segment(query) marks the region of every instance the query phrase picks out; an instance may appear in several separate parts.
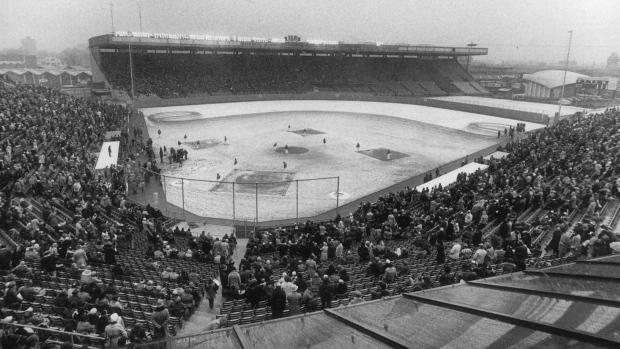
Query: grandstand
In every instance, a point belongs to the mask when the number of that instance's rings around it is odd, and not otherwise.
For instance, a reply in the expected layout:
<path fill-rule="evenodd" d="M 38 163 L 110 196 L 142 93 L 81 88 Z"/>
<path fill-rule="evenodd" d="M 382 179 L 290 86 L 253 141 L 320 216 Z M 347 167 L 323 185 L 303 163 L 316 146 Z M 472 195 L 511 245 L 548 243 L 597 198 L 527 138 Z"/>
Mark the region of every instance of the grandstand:
<path fill-rule="evenodd" d="M 165 98 L 179 98 L 200 95 L 215 96 L 225 94 L 307 93 L 317 91 L 407 96 L 478 95 L 487 94 L 456 60 L 460 55 L 486 55 L 486 49 L 447 47 L 329 43 L 313 43 L 265 42 L 235 37 L 220 41 L 188 38 L 171 40 L 152 35 L 146 37 L 140 33 L 116 33 L 92 38 L 90 43 L 95 83 L 104 82 L 115 89 L 131 92 L 132 88 L 130 66 L 133 66 L 133 87 L 136 97 L 143 95 Z"/>

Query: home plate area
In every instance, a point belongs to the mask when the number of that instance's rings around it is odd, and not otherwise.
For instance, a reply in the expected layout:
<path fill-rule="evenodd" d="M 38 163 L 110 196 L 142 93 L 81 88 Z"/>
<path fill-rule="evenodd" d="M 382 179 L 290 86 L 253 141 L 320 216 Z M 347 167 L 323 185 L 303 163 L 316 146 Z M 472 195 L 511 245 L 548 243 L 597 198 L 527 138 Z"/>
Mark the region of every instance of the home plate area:
<path fill-rule="evenodd" d="M 212 139 L 204 139 L 206 140 L 202 140 L 187 142 L 185 144 L 195 150 L 209 148 L 216 146 L 216 145 L 221 144 L 221 141 Z"/>
<path fill-rule="evenodd" d="M 289 187 L 295 176 L 295 172 L 279 172 L 263 171 L 241 170 L 233 170 L 223 178 L 222 182 L 213 187 L 210 191 L 219 192 L 232 192 L 232 182 L 235 182 L 235 193 L 246 193 L 255 194 L 258 186 L 258 194 L 278 195 L 285 196 Z"/>
<path fill-rule="evenodd" d="M 383 161 L 390 161 L 400 159 L 411 155 L 403 153 L 394 150 L 383 148 L 376 148 L 374 149 L 362 150 L 358 152 L 360 153 L 376 159 Z M 390 155 L 388 159 L 388 150 Z"/>

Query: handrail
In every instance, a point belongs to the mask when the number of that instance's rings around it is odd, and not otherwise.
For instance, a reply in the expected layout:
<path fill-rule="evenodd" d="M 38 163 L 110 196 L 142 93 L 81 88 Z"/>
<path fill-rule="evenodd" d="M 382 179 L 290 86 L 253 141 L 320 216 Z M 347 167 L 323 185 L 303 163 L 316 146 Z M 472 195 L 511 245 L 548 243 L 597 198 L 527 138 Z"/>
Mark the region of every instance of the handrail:
<path fill-rule="evenodd" d="M 2 229 L 0 229 L 0 233 L 7 242 L 13 246 L 15 249 L 18 245 L 9 235 L 9 234 Z"/>
<path fill-rule="evenodd" d="M 192 343 L 191 339 L 200 336 L 204 336 L 208 334 L 223 332 L 227 332 L 227 336 L 230 336 L 234 331 L 233 327 L 226 327 L 224 328 L 220 328 L 215 330 L 207 331 L 198 334 L 194 334 L 181 336 L 168 337 L 164 339 L 136 344 L 134 348 L 136 349 L 141 348 L 145 348 L 156 347 L 157 344 L 166 344 L 174 342 L 178 342 L 187 340 L 187 348 L 191 348 L 192 345 L 197 345 L 205 342 L 211 339 L 209 339 L 196 343 Z M 173 347 L 172 345 L 168 347 Z"/>
<path fill-rule="evenodd" d="M 32 325 L 27 325 L 19 324 L 4 322 L 0 322 L 0 326 L 4 327 L 5 326 L 9 326 L 25 328 L 30 328 L 34 330 L 45 331 L 54 333 L 59 334 L 69 335 L 73 338 L 75 336 L 83 338 L 87 338 L 91 340 L 99 341 L 103 341 L 104 337 L 89 335 L 81 334 L 73 332 L 69 332 L 55 329 L 51 328 L 40 327 Z"/>

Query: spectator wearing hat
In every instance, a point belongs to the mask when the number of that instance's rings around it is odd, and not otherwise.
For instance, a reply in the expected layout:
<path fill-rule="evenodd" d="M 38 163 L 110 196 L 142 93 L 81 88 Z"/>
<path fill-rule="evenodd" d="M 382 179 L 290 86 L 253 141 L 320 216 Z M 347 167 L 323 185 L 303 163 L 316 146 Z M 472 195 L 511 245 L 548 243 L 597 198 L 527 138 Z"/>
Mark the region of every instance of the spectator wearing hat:
<path fill-rule="evenodd" d="M 161 299 L 156 302 L 155 308 L 152 314 L 152 319 L 151 323 L 153 327 L 153 334 L 155 340 L 168 338 L 168 326 L 170 319 L 169 310 L 164 306 L 164 303 Z"/>
<path fill-rule="evenodd" d="M 580 255 L 581 243 L 582 239 L 581 235 L 575 232 L 571 235 L 570 242 L 570 256 L 577 257 Z"/>
<path fill-rule="evenodd" d="M 362 293 L 359 291 L 355 291 L 352 293 L 354 298 L 349 302 L 349 305 L 352 305 L 364 302 L 364 300 L 362 297 Z"/>
<path fill-rule="evenodd" d="M 472 256 L 472 252 L 468 245 L 469 244 L 463 243 L 462 246 L 460 254 L 464 259 L 470 259 Z"/>
<path fill-rule="evenodd" d="M 287 297 L 285 292 L 283 291 L 280 283 L 278 283 L 271 297 L 271 301 L 272 315 L 274 319 L 281 318 L 286 305 L 286 301 Z"/>
<path fill-rule="evenodd" d="M 344 268 L 339 267 L 340 269 L 338 272 L 339 279 L 341 279 L 345 282 L 349 282 L 350 281 L 350 277 L 346 269 Z"/>
<path fill-rule="evenodd" d="M 241 281 L 241 284 L 244 285 L 248 284 L 249 282 L 252 278 L 252 273 L 249 266 L 244 265 L 240 267 L 242 271 L 239 273 Z"/>
<path fill-rule="evenodd" d="M 69 305 L 69 301 L 68 296 L 66 292 L 58 292 L 53 304 L 56 307 L 60 307 L 67 308 Z"/>
<path fill-rule="evenodd" d="M 370 252 L 369 248 L 370 242 L 368 241 L 367 240 L 365 244 L 361 244 L 358 248 L 358 252 L 359 260 L 360 262 L 364 262 L 368 261 L 370 256 Z"/>
<path fill-rule="evenodd" d="M 23 286 L 17 290 L 21 295 L 25 301 L 31 302 L 35 302 L 36 301 L 36 297 L 38 293 L 36 288 L 33 286 L 33 282 L 29 279 L 30 280 L 26 280 L 24 286 Z"/>
<path fill-rule="evenodd" d="M 105 333 L 105 348 L 109 348 L 114 349 L 118 348 L 123 345 L 127 336 L 127 332 L 121 322 L 119 315 L 114 313 L 115 314 L 110 315 L 109 324 L 105 328 L 104 335 Z"/>
<path fill-rule="evenodd" d="M 337 241 L 336 251 L 335 252 L 336 258 L 340 259 L 344 257 L 343 256 L 344 247 L 342 243 L 343 242 Z"/>
<path fill-rule="evenodd" d="M 315 260 L 314 262 L 314 258 L 315 257 L 311 256 L 307 259 L 306 263 L 306 267 L 309 277 L 314 277 L 317 273 L 317 264 Z"/>
<path fill-rule="evenodd" d="M 25 262 L 25 261 L 22 260 L 16 267 L 11 270 L 11 272 L 16 275 L 15 276 L 23 278 L 32 273 L 32 269 L 27 266 Z"/>
<path fill-rule="evenodd" d="M 141 344 L 150 341 L 151 339 L 150 335 L 143 328 L 141 323 L 136 323 L 132 328 L 129 334 L 129 341 L 132 343 L 137 344 Z"/>
<path fill-rule="evenodd" d="M 75 308 L 75 309 L 83 307 L 85 303 L 84 302 L 79 296 L 80 291 L 78 290 L 80 289 L 74 289 L 68 299 L 69 305 L 71 308 Z"/>
<path fill-rule="evenodd" d="M 123 304 L 119 301 L 119 296 L 117 295 L 113 295 L 110 300 L 108 305 L 110 309 L 111 312 L 116 312 L 120 314 L 121 313 L 123 308 L 124 308 Z"/>
<path fill-rule="evenodd" d="M 265 289 L 260 285 L 259 285 L 257 280 L 253 279 L 249 283 L 246 289 L 246 298 L 247 302 L 251 304 L 252 308 L 254 309 L 258 308 L 260 301 L 266 297 Z"/>
<path fill-rule="evenodd" d="M 306 306 L 306 312 L 312 312 L 316 311 L 318 303 L 317 295 L 318 293 L 318 287 L 316 286 L 311 286 L 306 289 L 303 294 L 301 303 Z"/>
<path fill-rule="evenodd" d="M 481 264 L 484 263 L 487 252 L 484 248 L 484 244 L 480 244 L 478 245 L 478 249 L 475 253 L 473 257 L 473 262 L 474 260 L 477 264 Z"/>
<path fill-rule="evenodd" d="M 439 278 L 439 282 L 441 286 L 443 286 L 450 285 L 455 283 L 455 276 L 452 272 L 451 267 L 447 264 L 444 268 L 444 272 L 442 276 Z"/>
<path fill-rule="evenodd" d="M 291 282 L 291 278 L 288 276 L 284 276 L 282 280 L 281 279 L 280 284 L 283 290 L 287 296 L 292 293 L 292 289 L 295 285 Z"/>
<path fill-rule="evenodd" d="M 182 301 L 180 295 L 175 295 L 174 299 L 169 308 L 171 315 L 175 317 L 182 318 L 185 320 L 187 320 L 189 313 L 189 312 L 186 306 Z"/>
<path fill-rule="evenodd" d="M 77 323 L 76 330 L 76 332 L 83 334 L 94 334 L 96 329 L 89 321 L 88 315 L 85 314 L 80 317 Z"/>
<path fill-rule="evenodd" d="M 376 300 L 374 299 L 379 299 L 383 297 L 386 297 L 390 295 L 389 291 L 387 289 L 387 285 L 385 282 L 381 281 L 380 280 L 378 289 L 375 291 L 371 292 L 371 299 Z"/>
<path fill-rule="evenodd" d="M 49 250 L 45 252 L 44 251 L 44 255 L 40 263 L 42 271 L 46 273 L 47 275 L 54 276 L 56 275 L 56 271 L 58 259 L 56 254 L 54 254 Z"/>
<path fill-rule="evenodd" d="M 325 309 L 331 307 L 331 302 L 333 298 L 334 291 L 335 289 L 333 284 L 327 275 L 325 275 L 322 283 L 319 287 L 319 293 L 322 305 L 322 308 Z"/>
<path fill-rule="evenodd" d="M 213 309 L 214 303 L 214 299 L 216 298 L 219 287 L 213 280 L 210 276 L 207 280 L 207 283 L 205 287 L 205 295 L 208 300 L 210 309 Z"/>
<path fill-rule="evenodd" d="M 39 259 L 39 254 L 35 249 L 34 247 L 29 247 L 31 248 L 27 248 L 25 254 L 24 258 L 26 261 L 33 262 Z"/>
<path fill-rule="evenodd" d="M 162 279 L 169 280 L 167 281 L 172 281 L 177 280 L 179 276 L 178 275 L 171 267 L 167 267 L 162 273 L 161 275 Z"/>
<path fill-rule="evenodd" d="M 393 265 L 390 260 L 386 260 L 385 269 L 385 271 L 383 276 L 383 280 L 388 283 L 390 283 L 394 282 L 397 276 L 397 271 L 395 267 Z"/>
<path fill-rule="evenodd" d="M 436 245 L 437 251 L 436 260 L 438 264 L 441 264 L 445 262 L 445 252 L 444 241 L 442 240 L 438 240 Z"/>
<path fill-rule="evenodd" d="M 471 266 L 468 262 L 462 266 L 462 270 L 461 283 L 464 281 L 468 282 L 469 281 L 474 281 L 479 279 L 478 275 L 474 272 L 472 271 Z"/>
<path fill-rule="evenodd" d="M 337 295 L 343 295 L 347 293 L 347 285 L 344 280 L 340 279 L 339 280 L 334 292 Z"/>
<path fill-rule="evenodd" d="M 36 334 L 34 330 L 29 327 L 25 329 L 28 335 L 27 336 L 23 349 L 34 349 L 39 348 L 39 338 Z"/>
<path fill-rule="evenodd" d="M 344 258 L 347 264 L 351 264 L 355 263 L 355 258 L 352 253 L 351 251 L 347 251 Z"/>
<path fill-rule="evenodd" d="M 528 256 L 528 248 L 524 245 L 522 241 L 518 241 L 517 246 L 514 251 L 513 256 L 514 262 L 516 266 L 515 270 L 518 271 L 522 271 L 526 269 L 526 266 L 525 261 Z"/>
<path fill-rule="evenodd" d="M 234 286 L 235 286 L 236 290 L 241 288 L 241 279 L 240 275 L 235 267 L 230 267 L 231 270 L 227 277 L 228 285 L 229 287 Z"/>
<path fill-rule="evenodd" d="M 292 316 L 301 314 L 301 304 L 302 296 L 296 291 L 298 291 L 298 287 L 296 285 L 292 285 L 291 289 L 291 293 L 287 295 L 287 299 L 289 306 L 289 314 Z"/>
<path fill-rule="evenodd" d="M 191 282 L 195 284 L 200 283 L 200 276 L 195 269 L 192 269 L 188 275 L 188 281 Z"/>

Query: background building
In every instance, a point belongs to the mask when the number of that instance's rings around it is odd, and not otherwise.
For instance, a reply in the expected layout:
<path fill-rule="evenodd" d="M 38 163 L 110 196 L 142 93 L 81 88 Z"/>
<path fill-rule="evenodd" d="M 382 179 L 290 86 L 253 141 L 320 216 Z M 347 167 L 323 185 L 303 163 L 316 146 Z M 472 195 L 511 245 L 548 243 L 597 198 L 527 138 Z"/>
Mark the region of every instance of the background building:
<path fill-rule="evenodd" d="M 615 52 L 611 54 L 607 60 L 607 66 L 606 66 L 608 70 L 616 70 L 620 68 L 620 59 L 617 53 Z"/>
<path fill-rule="evenodd" d="M 36 57 L 37 52 L 36 41 L 35 39 L 28 37 L 24 37 L 26 38 L 21 39 L 21 49 L 23 54 L 26 55 L 35 55 Z"/>
<path fill-rule="evenodd" d="M 559 99 L 561 94 L 565 71 L 559 70 L 546 70 L 530 74 L 524 74 L 523 78 L 526 82 L 525 91 L 525 97 L 540 99 Z M 566 74 L 566 81 L 563 98 L 571 97 L 575 95 L 575 86 L 577 79 L 589 77 L 586 75 L 568 71 Z"/>

